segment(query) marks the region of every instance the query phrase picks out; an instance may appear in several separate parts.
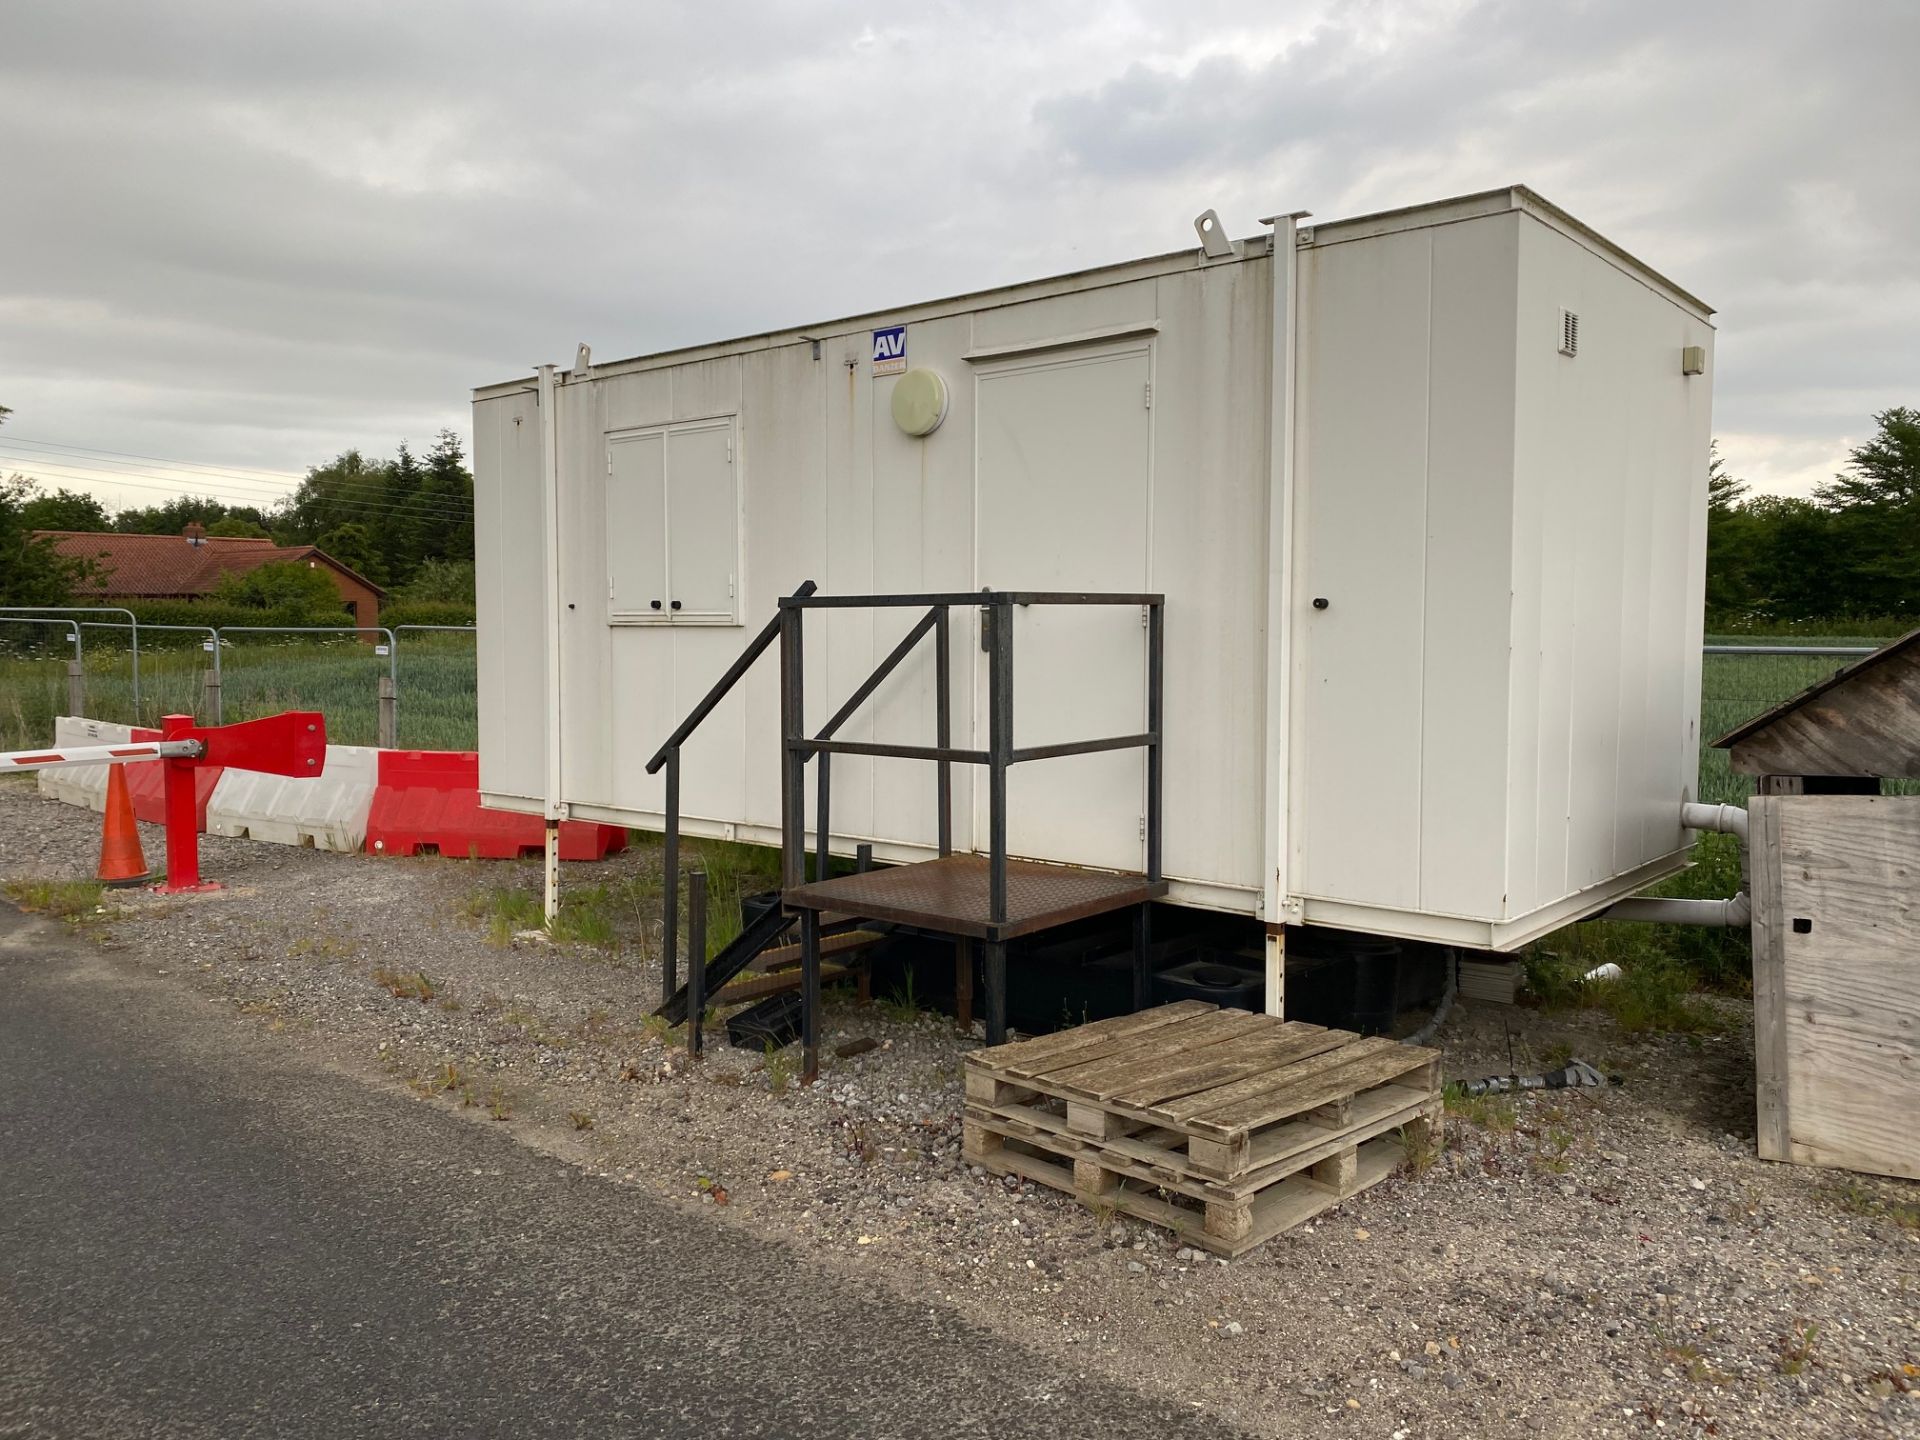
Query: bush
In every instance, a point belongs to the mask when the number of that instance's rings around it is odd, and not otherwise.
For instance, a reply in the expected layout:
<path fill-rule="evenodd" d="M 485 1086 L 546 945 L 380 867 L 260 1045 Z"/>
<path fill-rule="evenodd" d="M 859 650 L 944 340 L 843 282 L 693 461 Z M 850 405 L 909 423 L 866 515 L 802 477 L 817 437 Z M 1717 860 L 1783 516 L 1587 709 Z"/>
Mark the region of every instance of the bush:
<path fill-rule="evenodd" d="M 282 606 L 266 609 L 207 600 L 193 601 L 152 600 L 136 601 L 129 607 L 141 626 L 140 649 L 196 648 L 204 637 L 180 632 L 148 631 L 147 626 L 172 625 L 219 628 L 229 626 L 348 626 L 353 622 L 330 587 L 329 602 L 325 607 Z M 126 650 L 129 641 L 123 615 L 103 611 L 94 619 L 122 627 L 118 629 L 86 629 L 83 640 L 86 650 Z M 76 599 L 77 604 L 90 603 L 84 599 Z"/>
<path fill-rule="evenodd" d="M 472 625 L 475 621 L 475 607 L 472 601 L 408 600 L 403 599 L 386 605 L 381 612 L 381 624 L 391 628 L 402 624 L 449 625 Z"/>

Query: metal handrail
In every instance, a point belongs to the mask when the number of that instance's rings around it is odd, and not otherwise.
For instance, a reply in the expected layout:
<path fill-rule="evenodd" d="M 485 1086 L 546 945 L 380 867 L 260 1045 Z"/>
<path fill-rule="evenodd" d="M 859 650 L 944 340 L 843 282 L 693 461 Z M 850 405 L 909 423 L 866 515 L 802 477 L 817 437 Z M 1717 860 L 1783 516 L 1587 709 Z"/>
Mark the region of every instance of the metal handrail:
<path fill-rule="evenodd" d="M 667 762 L 669 752 L 679 748 L 691 735 L 780 634 L 781 619 L 777 614 L 754 638 L 645 765 L 645 773 L 654 774 Z M 813 595 L 817 588 L 816 582 L 808 579 L 790 597 L 783 597 L 780 602 L 782 608 Z"/>
<path fill-rule="evenodd" d="M 818 757 L 822 773 L 816 809 L 816 879 L 826 878 L 830 844 L 828 757 L 835 753 L 935 760 L 944 771 L 952 762 L 987 765 L 989 773 L 989 919 L 996 925 L 1007 920 L 1006 770 L 1018 762 L 1139 747 L 1147 751 L 1146 879 L 1156 884 L 1162 879 L 1162 822 L 1164 643 L 1164 595 L 1091 592 L 984 591 L 964 594 L 796 597 L 782 601 L 782 857 L 783 885 L 792 886 L 804 881 L 804 768 L 808 759 Z M 1148 727 L 1146 732 L 1016 749 L 1013 743 L 1012 611 L 1015 605 L 1140 605 L 1148 611 L 1147 664 Z M 931 627 L 938 624 L 945 642 L 948 611 L 955 605 L 980 605 L 990 612 L 987 630 L 989 743 L 987 751 L 951 747 L 948 734 L 950 697 L 946 692 L 946 645 L 940 648 L 939 741 L 932 747 L 832 739 L 832 733 L 865 701 Z M 803 733 L 803 611 L 816 608 L 899 607 L 927 603 L 929 612 L 836 713 L 828 728 L 810 739 Z M 941 798 L 942 856 L 950 853 L 950 786 L 943 777 Z"/>
<path fill-rule="evenodd" d="M 783 607 L 749 644 L 645 765 L 647 775 L 666 767 L 663 848 L 663 935 L 662 968 L 663 1004 L 677 991 L 679 880 L 678 860 L 679 830 L 680 749 L 783 630 L 786 611 Z M 810 597 L 817 589 L 817 583 L 809 579 L 780 603 Z"/>
<path fill-rule="evenodd" d="M 934 604 L 813 737 L 812 754 L 817 757 L 816 841 L 815 879 L 828 879 L 830 860 L 830 754 L 840 746 L 832 740 L 839 729 L 865 702 L 929 632 L 938 629 L 941 636 L 942 692 L 937 709 L 942 719 L 940 745 L 920 758 L 936 759 L 942 769 L 941 797 L 945 822 L 944 805 L 950 797 L 950 782 L 945 778 L 953 755 L 947 752 L 946 718 L 948 711 L 944 662 L 948 607 Z M 950 821 L 942 824 L 940 854 L 950 854 Z"/>

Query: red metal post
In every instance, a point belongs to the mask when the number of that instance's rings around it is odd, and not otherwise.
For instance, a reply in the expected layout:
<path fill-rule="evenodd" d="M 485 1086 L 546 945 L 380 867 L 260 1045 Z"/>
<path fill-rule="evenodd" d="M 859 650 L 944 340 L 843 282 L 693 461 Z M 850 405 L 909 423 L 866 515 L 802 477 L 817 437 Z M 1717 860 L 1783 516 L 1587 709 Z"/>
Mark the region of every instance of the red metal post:
<path fill-rule="evenodd" d="M 165 766 L 164 780 L 166 881 L 155 889 L 168 894 L 220 889 L 217 882 L 201 882 L 198 865 L 195 769 L 200 762 L 194 758 L 170 757 L 162 762 Z M 162 739 L 167 740 L 194 738 L 195 719 L 190 715 L 167 715 L 162 720 Z"/>

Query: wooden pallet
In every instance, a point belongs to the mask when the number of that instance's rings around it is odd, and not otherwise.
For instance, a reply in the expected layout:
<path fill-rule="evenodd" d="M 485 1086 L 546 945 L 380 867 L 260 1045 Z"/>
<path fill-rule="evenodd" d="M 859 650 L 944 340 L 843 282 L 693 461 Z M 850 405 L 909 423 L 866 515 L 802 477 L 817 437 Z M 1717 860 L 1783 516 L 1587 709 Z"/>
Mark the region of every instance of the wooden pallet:
<path fill-rule="evenodd" d="M 1437 1130 L 1441 1121 L 1439 1052 L 1190 1001 L 975 1053 L 967 1057 L 965 1135 L 967 1158 L 999 1173 L 1017 1173 L 1101 1205 L 1167 1225 L 1192 1243 L 1236 1255 L 1388 1175 L 1399 1161 L 1401 1129 Z"/>

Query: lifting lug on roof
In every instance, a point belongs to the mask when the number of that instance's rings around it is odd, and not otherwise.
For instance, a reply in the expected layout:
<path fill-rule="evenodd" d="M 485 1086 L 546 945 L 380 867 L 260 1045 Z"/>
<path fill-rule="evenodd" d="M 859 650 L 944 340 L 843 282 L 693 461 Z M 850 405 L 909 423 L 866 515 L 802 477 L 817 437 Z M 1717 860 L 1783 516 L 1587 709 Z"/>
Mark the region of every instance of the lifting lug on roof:
<path fill-rule="evenodd" d="M 1209 208 L 1196 217 L 1193 223 L 1200 238 L 1205 255 L 1210 260 L 1231 258 L 1234 252 L 1231 242 L 1227 239 L 1216 211 Z"/>

